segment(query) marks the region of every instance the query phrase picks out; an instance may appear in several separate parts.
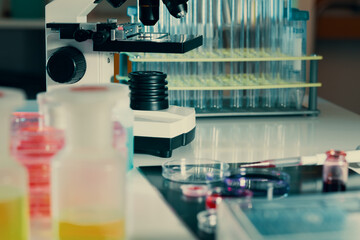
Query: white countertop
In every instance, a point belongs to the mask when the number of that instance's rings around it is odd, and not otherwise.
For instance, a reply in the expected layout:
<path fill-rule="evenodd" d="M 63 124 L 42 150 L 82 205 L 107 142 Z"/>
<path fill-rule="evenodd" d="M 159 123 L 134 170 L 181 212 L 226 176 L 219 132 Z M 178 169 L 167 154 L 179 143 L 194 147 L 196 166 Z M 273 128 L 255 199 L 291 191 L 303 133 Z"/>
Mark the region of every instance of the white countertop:
<path fill-rule="evenodd" d="M 196 137 L 194 141 L 187 146 L 174 150 L 172 158 L 165 159 L 147 155 L 135 154 L 134 161 L 135 168 L 128 173 L 127 185 L 128 189 L 128 200 L 127 231 L 128 239 L 155 239 L 159 240 L 166 239 L 197 239 L 186 228 L 163 199 L 160 194 L 141 174 L 135 167 L 160 165 L 165 161 L 182 158 L 208 158 L 228 162 L 249 162 L 275 158 L 280 158 L 313 155 L 324 152 L 330 149 L 336 149 L 348 151 L 353 150 L 360 145 L 360 116 L 328 102 L 323 100 L 319 100 L 319 107 L 321 114 L 317 117 L 247 117 L 225 118 L 213 118 L 197 119 Z M 33 237 L 32 240 L 41 240 L 47 238 Z"/>

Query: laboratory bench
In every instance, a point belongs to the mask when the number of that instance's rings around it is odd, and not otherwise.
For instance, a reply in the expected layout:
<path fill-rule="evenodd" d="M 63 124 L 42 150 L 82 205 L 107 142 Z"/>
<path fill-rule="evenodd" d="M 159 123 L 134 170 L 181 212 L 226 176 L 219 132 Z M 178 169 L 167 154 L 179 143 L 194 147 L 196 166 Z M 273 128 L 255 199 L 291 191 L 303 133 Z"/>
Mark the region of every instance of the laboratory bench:
<path fill-rule="evenodd" d="M 166 159 L 148 155 L 134 154 L 134 169 L 127 173 L 127 233 L 128 239 L 197 239 L 174 212 L 155 187 L 143 176 L 139 167 L 148 166 L 159 166 L 167 161 L 184 158 L 191 159 L 195 158 L 208 159 L 213 159 L 230 163 L 249 162 L 272 159 L 301 156 L 309 156 L 325 152 L 330 149 L 336 149 L 348 151 L 356 149 L 360 144 L 360 116 L 322 99 L 319 99 L 318 107 L 321 112 L 317 117 L 300 116 L 294 117 L 247 117 L 201 118 L 197 119 L 196 136 L 191 144 L 174 150 L 171 159 Z M 49 239 L 49 231 L 38 231 L 33 227 L 33 240 Z"/>

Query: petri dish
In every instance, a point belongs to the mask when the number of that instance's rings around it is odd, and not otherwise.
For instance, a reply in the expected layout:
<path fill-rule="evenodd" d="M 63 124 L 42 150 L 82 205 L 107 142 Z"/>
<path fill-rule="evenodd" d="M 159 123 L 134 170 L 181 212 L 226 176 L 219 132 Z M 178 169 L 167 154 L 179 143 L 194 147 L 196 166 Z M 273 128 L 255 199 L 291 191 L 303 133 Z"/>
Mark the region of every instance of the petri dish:
<path fill-rule="evenodd" d="M 233 188 L 219 187 L 215 187 L 208 191 L 208 192 L 205 203 L 207 209 L 216 209 L 217 205 L 219 205 L 222 201 L 224 199 L 230 198 L 234 198 L 239 199 L 239 198 L 251 200 L 251 199 L 253 195 L 252 191 L 244 188 Z"/>
<path fill-rule="evenodd" d="M 203 184 L 215 182 L 223 181 L 225 177 L 229 175 L 229 164 L 223 162 L 207 159 L 186 159 L 185 158 L 178 160 L 173 160 L 165 162 L 162 166 L 162 176 L 167 179 L 172 181 L 184 183 L 195 184 Z"/>
<path fill-rule="evenodd" d="M 212 234 L 215 233 L 217 224 L 217 214 L 215 209 L 210 209 L 201 212 L 197 214 L 198 226 L 199 230 L 200 230 L 208 234 Z"/>
<path fill-rule="evenodd" d="M 290 189 L 290 177 L 287 173 L 275 170 L 267 169 L 246 168 L 242 168 L 231 174 L 225 178 L 224 183 L 228 188 L 243 188 L 248 189 L 252 191 L 254 197 L 261 196 L 273 196 L 278 197 L 283 196 L 287 196 Z"/>
<path fill-rule="evenodd" d="M 203 197 L 207 195 L 208 191 L 208 187 L 204 185 L 195 185 L 192 184 L 188 185 L 183 185 L 180 187 L 182 190 L 183 195 L 184 195 L 187 197 L 192 197 L 194 198 L 199 197 Z"/>

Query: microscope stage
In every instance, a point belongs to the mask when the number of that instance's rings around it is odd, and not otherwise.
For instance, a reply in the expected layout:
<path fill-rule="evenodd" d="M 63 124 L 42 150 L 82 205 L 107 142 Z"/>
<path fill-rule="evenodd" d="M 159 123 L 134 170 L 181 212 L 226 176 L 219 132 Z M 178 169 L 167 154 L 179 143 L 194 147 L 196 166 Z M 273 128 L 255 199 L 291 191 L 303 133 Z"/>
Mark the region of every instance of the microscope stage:
<path fill-rule="evenodd" d="M 172 35 L 157 33 L 155 38 L 154 35 L 155 34 L 144 33 L 136 35 L 124 40 L 109 41 L 101 45 L 94 45 L 94 51 L 109 51 L 111 52 L 115 50 L 119 52 L 136 52 L 159 53 L 185 53 L 190 51 L 201 46 L 203 42 L 202 36 L 186 35 L 181 34 L 177 35 Z"/>

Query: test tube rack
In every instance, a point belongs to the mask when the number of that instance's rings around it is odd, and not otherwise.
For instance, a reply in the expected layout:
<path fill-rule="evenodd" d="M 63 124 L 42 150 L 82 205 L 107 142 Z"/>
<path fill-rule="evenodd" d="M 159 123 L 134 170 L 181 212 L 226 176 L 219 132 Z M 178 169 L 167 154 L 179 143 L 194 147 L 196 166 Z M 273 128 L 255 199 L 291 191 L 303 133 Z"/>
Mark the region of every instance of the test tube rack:
<path fill-rule="evenodd" d="M 158 64 L 159 58 L 164 63 L 174 64 L 179 63 L 188 64 L 201 62 L 206 63 L 213 63 L 215 62 L 228 64 L 242 62 L 250 62 L 266 64 L 266 62 L 273 62 L 306 61 L 310 62 L 310 74 L 308 82 L 294 81 L 290 82 L 279 77 L 272 79 L 266 74 L 261 74 L 259 78 L 254 74 L 250 74 L 196 75 L 176 75 L 168 77 L 170 101 L 174 105 L 189 107 L 195 107 L 196 111 L 198 117 L 235 116 L 298 115 L 304 115 L 315 116 L 319 114 L 317 107 L 317 88 L 323 86 L 318 81 L 318 61 L 322 60 L 322 57 L 317 55 L 309 56 L 296 57 L 281 55 L 274 57 L 264 53 L 260 55 L 242 56 L 235 51 L 233 54 L 229 53 L 225 55 L 213 52 L 209 53 L 202 52 L 202 57 L 191 52 L 183 55 L 167 54 L 138 54 L 126 53 L 133 65 L 137 69 L 146 70 L 145 65 Z M 306 107 L 302 105 L 303 100 L 300 96 L 297 103 L 281 105 L 274 100 L 274 105 L 262 103 L 261 106 L 246 106 L 246 101 L 248 96 L 246 92 L 255 91 L 259 91 L 264 94 L 268 91 L 273 91 L 273 95 L 281 92 L 279 91 L 287 91 L 294 95 L 300 89 L 305 89 L 308 88 L 308 103 Z M 239 91 L 243 92 L 242 104 L 235 106 L 231 103 L 231 91 Z M 204 93 L 203 105 L 196 103 L 194 99 L 199 92 Z M 215 92 L 219 94 L 211 99 L 208 97 Z M 125 80 L 125 77 L 118 77 L 118 80 Z M 211 103 L 211 101 L 218 101 L 218 104 Z M 149 67 L 149 70 L 155 68 Z"/>
<path fill-rule="evenodd" d="M 185 33 L 204 36 L 203 47 L 183 55 L 171 54 L 139 54 L 125 53 L 132 64 L 132 71 L 160 71 L 168 74 L 169 100 L 171 105 L 175 105 L 195 108 L 198 117 L 227 116 L 299 115 L 308 115 L 315 116 L 319 114 L 317 107 L 317 88 L 322 86 L 317 80 L 318 70 L 318 61 L 323 59 L 318 55 L 306 56 L 307 41 L 306 36 L 309 13 L 292 7 L 293 1 L 289 0 L 192 0 L 189 4 L 188 16 L 180 20 L 171 18 L 164 7 L 160 9 L 160 20 L 158 24 L 152 27 L 145 27 L 145 32 L 167 32 L 173 35 Z M 309 97 L 307 107 L 303 106 L 304 98 L 307 88 Z M 308 61 L 310 66 L 309 77 L 307 75 L 307 65 Z"/>

